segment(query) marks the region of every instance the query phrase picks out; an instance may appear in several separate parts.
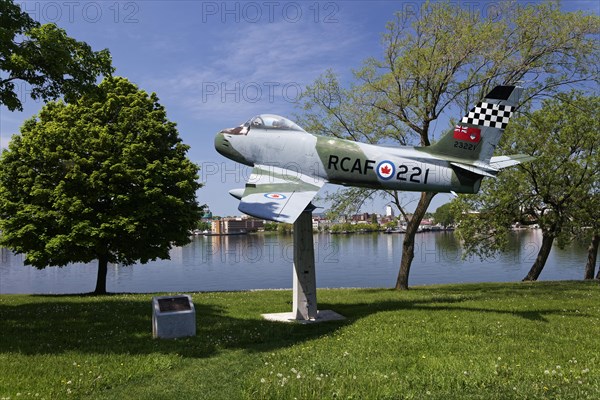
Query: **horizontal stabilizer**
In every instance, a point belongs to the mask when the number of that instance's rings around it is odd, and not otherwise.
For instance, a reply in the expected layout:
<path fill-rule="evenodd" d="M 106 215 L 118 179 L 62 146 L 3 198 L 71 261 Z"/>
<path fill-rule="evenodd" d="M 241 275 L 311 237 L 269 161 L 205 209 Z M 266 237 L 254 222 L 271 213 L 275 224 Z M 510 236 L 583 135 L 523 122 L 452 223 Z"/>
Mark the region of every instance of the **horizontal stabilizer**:
<path fill-rule="evenodd" d="M 535 159 L 535 157 L 523 154 L 518 154 L 516 155 L 498 156 L 492 157 L 489 164 L 484 164 L 480 163 L 474 164 L 469 164 L 457 162 L 450 162 L 451 165 L 482 176 L 491 177 L 495 178 L 499 170 L 533 160 Z"/>
<path fill-rule="evenodd" d="M 457 167 L 470 172 L 483 176 L 495 178 L 498 171 L 495 169 L 491 169 L 487 170 L 479 167 L 477 166 L 466 164 L 455 162 L 451 162 L 450 164 Z"/>
<path fill-rule="evenodd" d="M 502 169 L 516 165 L 517 165 L 523 162 L 531 161 L 535 159 L 535 157 L 523 154 L 515 154 L 517 155 L 500 156 L 496 156 L 491 158 L 490 163 L 491 166 L 496 169 Z"/>

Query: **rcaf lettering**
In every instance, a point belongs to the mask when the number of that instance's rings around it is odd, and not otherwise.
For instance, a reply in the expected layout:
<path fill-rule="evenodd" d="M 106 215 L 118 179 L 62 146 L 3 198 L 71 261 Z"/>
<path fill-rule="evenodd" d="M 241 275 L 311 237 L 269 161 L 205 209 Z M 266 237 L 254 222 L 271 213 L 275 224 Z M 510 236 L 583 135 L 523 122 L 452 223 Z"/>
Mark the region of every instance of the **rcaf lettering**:
<path fill-rule="evenodd" d="M 343 171 L 348 171 L 348 169 L 345 165 L 346 162 L 351 160 L 350 159 L 349 157 L 345 157 L 341 159 L 341 161 L 340 166 Z"/>
<path fill-rule="evenodd" d="M 340 157 L 333 154 L 329 156 L 328 165 L 328 169 L 339 170 L 346 172 L 356 173 L 355 172 L 365 175 L 368 170 L 374 170 L 375 160 L 364 159 L 356 158 L 344 157 L 340 159 Z"/>
<path fill-rule="evenodd" d="M 328 169 L 339 170 L 346 172 L 354 173 L 356 172 L 365 175 L 368 170 L 374 170 L 375 160 L 345 157 L 341 158 L 338 156 L 333 154 L 329 156 L 328 165 Z M 427 184 L 429 173 L 429 168 L 425 169 L 424 173 L 420 167 L 416 166 L 409 166 L 402 164 L 397 166 L 397 172 L 395 176 L 396 180 L 401 181 Z"/>

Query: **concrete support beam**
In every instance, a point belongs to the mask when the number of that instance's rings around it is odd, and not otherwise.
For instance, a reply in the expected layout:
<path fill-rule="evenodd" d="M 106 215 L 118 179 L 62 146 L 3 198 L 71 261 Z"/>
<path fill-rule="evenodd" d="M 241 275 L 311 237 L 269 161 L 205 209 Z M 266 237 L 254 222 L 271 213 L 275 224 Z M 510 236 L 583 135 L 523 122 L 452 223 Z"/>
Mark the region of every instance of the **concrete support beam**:
<path fill-rule="evenodd" d="M 293 304 L 292 311 L 295 315 L 295 319 L 300 320 L 315 320 L 317 317 L 317 304 L 316 281 L 314 249 L 312 227 L 312 211 L 304 211 L 294 223 L 294 230 L 293 241 L 294 245 L 293 282 Z"/>
<path fill-rule="evenodd" d="M 318 311 L 317 306 L 316 279 L 314 248 L 312 226 L 312 211 L 314 207 L 309 206 L 298 218 L 295 222 L 293 229 L 294 256 L 293 271 L 293 301 L 292 312 L 269 314 L 262 314 L 263 318 L 271 321 L 288 322 L 296 322 L 304 324 L 334 320 L 342 320 L 346 318 L 330 310 L 324 310 Z"/>

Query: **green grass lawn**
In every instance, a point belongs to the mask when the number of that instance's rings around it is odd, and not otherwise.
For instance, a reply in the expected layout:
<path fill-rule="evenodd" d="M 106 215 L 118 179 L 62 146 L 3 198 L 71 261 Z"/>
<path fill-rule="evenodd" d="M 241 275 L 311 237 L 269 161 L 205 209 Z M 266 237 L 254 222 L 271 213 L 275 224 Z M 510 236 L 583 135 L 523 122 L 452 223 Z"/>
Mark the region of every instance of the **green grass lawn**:
<path fill-rule="evenodd" d="M 319 290 L 319 309 L 331 309 L 346 316 L 347 320 L 305 326 L 262 321 L 260 313 L 291 311 L 291 291 L 272 291 L 193 294 L 197 315 L 197 337 L 175 340 L 154 340 L 151 336 L 151 295 L 71 296 L 0 295 L 0 399 L 206 399 L 525 399 L 600 399 L 600 287 L 597 282 L 543 282 L 533 283 L 451 285 L 420 287 L 407 292 L 379 289 Z"/>

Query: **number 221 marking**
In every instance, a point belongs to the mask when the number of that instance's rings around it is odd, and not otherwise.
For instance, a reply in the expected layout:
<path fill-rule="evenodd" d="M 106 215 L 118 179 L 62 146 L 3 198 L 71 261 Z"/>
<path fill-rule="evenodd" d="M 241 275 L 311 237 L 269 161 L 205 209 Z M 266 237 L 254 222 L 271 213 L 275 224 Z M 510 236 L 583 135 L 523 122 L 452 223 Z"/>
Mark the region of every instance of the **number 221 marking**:
<path fill-rule="evenodd" d="M 416 166 L 411 168 L 412 173 L 408 177 L 404 176 L 409 172 L 408 166 L 404 165 L 400 165 L 398 168 L 398 172 L 395 178 L 400 181 L 409 181 L 415 183 L 421 183 L 422 168 Z M 427 183 L 429 172 L 428 167 L 425 171 L 422 183 L 425 184 Z"/>

